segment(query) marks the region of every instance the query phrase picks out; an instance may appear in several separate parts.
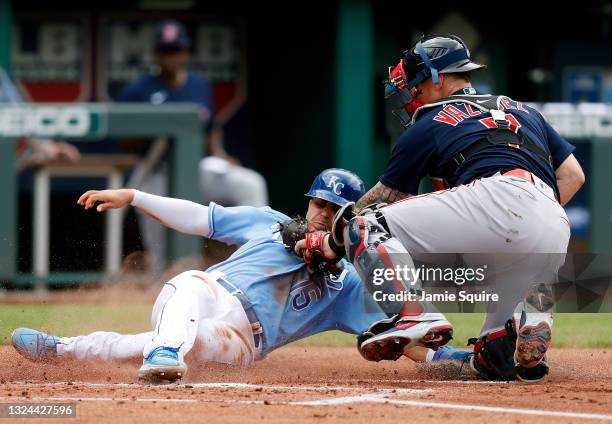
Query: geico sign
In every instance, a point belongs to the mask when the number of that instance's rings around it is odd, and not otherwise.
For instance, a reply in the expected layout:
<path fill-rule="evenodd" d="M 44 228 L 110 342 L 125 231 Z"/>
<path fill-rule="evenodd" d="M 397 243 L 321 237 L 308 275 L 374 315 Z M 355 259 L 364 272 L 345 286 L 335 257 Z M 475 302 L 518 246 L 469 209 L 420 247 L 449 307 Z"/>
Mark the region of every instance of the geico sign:
<path fill-rule="evenodd" d="M 84 136 L 89 132 L 91 124 L 90 113 L 86 108 L 80 107 L 63 107 L 41 106 L 34 106 L 32 107 L 8 107 L 0 108 L 0 134 L 7 137 L 16 136 L 39 136 L 43 137 L 62 136 L 69 136 L 73 137 Z"/>

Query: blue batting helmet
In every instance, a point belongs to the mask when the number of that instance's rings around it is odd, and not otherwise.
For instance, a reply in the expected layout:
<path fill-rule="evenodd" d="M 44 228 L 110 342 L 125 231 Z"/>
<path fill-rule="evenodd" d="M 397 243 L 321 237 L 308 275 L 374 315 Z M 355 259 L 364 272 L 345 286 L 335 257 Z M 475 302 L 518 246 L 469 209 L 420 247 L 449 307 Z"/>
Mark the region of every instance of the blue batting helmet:
<path fill-rule="evenodd" d="M 331 168 L 325 170 L 318 175 L 313 182 L 309 192 L 304 196 L 320 198 L 340 206 L 342 206 L 351 201 L 356 203 L 365 193 L 365 187 L 363 181 L 354 173 L 344 169 L 336 168 Z"/>

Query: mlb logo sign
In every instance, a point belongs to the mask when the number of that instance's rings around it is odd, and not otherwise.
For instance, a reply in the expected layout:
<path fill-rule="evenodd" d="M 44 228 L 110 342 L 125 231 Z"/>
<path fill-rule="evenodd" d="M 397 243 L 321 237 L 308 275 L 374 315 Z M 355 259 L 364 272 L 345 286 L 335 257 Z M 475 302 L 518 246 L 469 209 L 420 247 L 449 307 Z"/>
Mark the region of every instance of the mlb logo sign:
<path fill-rule="evenodd" d="M 91 83 L 89 69 L 89 53 L 88 36 L 90 32 L 85 17 L 67 18 L 55 18 L 39 15 L 16 15 L 12 41 L 12 67 L 13 79 L 20 82 L 31 99 L 35 101 L 71 102 L 89 100 L 91 93 Z"/>

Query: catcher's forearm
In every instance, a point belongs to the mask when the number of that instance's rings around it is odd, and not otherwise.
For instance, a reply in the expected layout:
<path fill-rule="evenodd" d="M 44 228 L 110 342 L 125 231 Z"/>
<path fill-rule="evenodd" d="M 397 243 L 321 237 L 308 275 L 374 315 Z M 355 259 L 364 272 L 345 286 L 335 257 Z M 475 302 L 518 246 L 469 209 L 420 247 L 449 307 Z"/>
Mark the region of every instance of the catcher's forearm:
<path fill-rule="evenodd" d="M 197 203 L 185 200 L 158 196 L 136 190 L 131 205 L 137 208 L 166 226 L 181 232 L 195 235 L 208 236 L 210 232 L 208 221 L 208 207 Z"/>
<path fill-rule="evenodd" d="M 411 196 L 411 194 L 404 193 L 400 191 L 386 186 L 379 181 L 375 186 L 370 189 L 357 203 L 355 206 L 356 211 L 358 212 L 366 206 L 377 203 L 392 203 Z"/>

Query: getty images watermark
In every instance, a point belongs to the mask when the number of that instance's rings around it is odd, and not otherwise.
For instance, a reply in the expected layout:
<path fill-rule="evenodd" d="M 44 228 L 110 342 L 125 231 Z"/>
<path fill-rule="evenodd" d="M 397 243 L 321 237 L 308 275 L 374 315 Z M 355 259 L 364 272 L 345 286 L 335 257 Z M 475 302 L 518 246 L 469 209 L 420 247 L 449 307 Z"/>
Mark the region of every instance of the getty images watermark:
<path fill-rule="evenodd" d="M 363 261 L 358 269 L 363 280 L 365 293 L 364 300 L 367 310 L 377 311 L 382 308 L 386 313 L 399 313 L 405 306 L 406 302 L 419 302 L 429 308 L 432 304 L 440 312 L 480 312 L 485 309 L 490 312 L 499 306 L 504 307 L 506 301 L 518 302 L 517 292 L 527 293 L 530 287 L 540 284 L 550 285 L 555 312 L 570 313 L 612 313 L 612 252 L 603 254 L 579 253 L 575 254 L 518 252 L 514 253 L 456 253 L 410 255 L 406 254 L 390 254 L 387 260 L 372 258 Z"/>
<path fill-rule="evenodd" d="M 422 283 L 433 282 L 444 285 L 451 283 L 457 286 L 462 286 L 467 283 L 479 284 L 483 283 L 488 265 L 476 267 L 427 267 L 423 265 L 418 267 L 405 265 L 398 265 L 393 268 L 374 268 L 373 273 L 372 284 L 377 287 L 386 284 L 393 284 L 399 281 L 406 289 L 390 292 L 383 290 L 373 290 L 371 294 L 375 302 L 405 302 L 409 301 L 450 302 L 456 301 L 469 303 L 484 302 L 499 302 L 499 295 L 495 293 L 490 293 L 484 290 L 477 292 L 461 290 L 455 293 L 448 290 L 441 292 L 433 292 L 427 291 L 422 288 L 413 288 L 418 282 Z"/>

